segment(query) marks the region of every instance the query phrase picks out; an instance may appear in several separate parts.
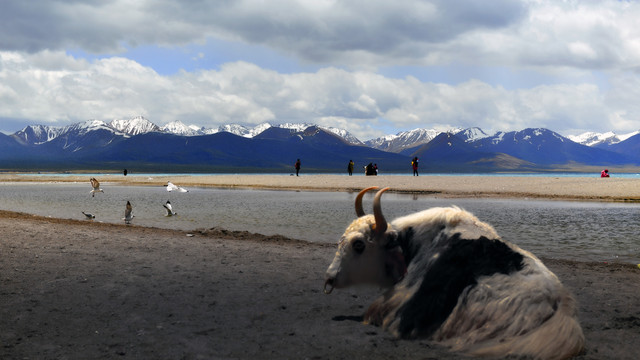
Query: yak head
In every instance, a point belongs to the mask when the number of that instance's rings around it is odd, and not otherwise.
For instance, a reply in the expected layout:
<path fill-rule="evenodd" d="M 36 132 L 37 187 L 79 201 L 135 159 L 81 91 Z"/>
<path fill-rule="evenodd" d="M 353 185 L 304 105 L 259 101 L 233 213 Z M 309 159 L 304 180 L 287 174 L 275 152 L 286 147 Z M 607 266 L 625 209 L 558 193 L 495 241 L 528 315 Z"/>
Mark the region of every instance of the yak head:
<path fill-rule="evenodd" d="M 406 267 L 401 248 L 397 242 L 398 235 L 387 222 L 382 213 L 380 203 L 380 197 L 388 188 L 380 189 L 375 196 L 373 206 L 373 215 L 365 215 L 362 206 L 362 199 L 365 193 L 378 187 L 371 187 L 363 190 L 356 196 L 355 208 L 358 218 L 349 225 L 339 241 L 338 249 L 332 262 L 326 272 L 324 288 L 324 292 L 328 294 L 335 288 L 341 288 L 358 284 L 371 284 L 386 287 L 392 286 L 403 277 L 406 271 Z"/>

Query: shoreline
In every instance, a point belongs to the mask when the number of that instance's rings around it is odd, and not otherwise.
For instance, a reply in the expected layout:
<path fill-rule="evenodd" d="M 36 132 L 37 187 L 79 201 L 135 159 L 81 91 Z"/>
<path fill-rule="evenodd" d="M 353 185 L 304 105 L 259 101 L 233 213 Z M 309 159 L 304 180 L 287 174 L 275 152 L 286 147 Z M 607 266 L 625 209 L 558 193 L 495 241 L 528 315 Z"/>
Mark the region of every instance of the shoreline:
<path fill-rule="evenodd" d="M 338 244 L 334 243 L 317 242 L 293 238 L 281 235 L 268 235 L 240 230 L 230 230 L 217 227 L 208 228 L 198 228 L 190 230 L 169 229 L 165 228 L 132 224 L 100 222 L 36 215 L 28 213 L 5 210 L 0 210 L 0 219 L 4 220 L 27 221 L 44 222 L 57 225 L 92 228 L 93 230 L 104 231 L 131 229 L 161 233 L 174 236 L 185 236 L 189 237 L 198 236 L 208 237 L 223 240 L 240 241 L 297 246 L 307 246 L 316 248 L 335 249 Z M 585 266 L 605 268 L 611 266 L 618 270 L 635 271 L 640 268 L 640 264 L 636 264 L 626 262 L 604 261 L 583 261 L 571 259 L 538 256 L 544 263 L 548 262 L 567 265 L 584 264 Z"/>
<path fill-rule="evenodd" d="M 257 189 L 307 191 L 330 191 L 357 192 L 364 188 L 372 186 L 390 187 L 392 192 L 422 194 L 428 194 L 441 197 L 498 198 L 533 198 L 567 200 L 634 202 L 640 202 L 640 179 L 630 178 L 564 177 L 471 176 L 456 176 L 422 175 L 418 177 L 406 175 L 354 176 L 315 174 L 304 174 L 299 177 L 288 175 L 254 175 L 235 174 L 231 175 L 201 175 L 195 176 L 183 175 L 150 177 L 146 175 L 102 175 L 97 178 L 100 182 L 124 185 L 153 186 L 163 186 L 169 181 L 182 187 L 211 187 L 231 189 Z M 89 176 L 75 175 L 65 176 L 10 174 L 0 174 L 0 182 L 67 183 L 77 183 L 88 182 Z"/>
<path fill-rule="evenodd" d="M 84 358 L 101 359 L 124 358 L 190 359 L 203 358 L 326 358 L 411 359 L 434 358 L 453 360 L 462 357 L 426 340 L 397 340 L 379 328 L 362 323 L 362 313 L 382 291 L 372 288 L 348 288 L 326 295 L 322 293 L 324 273 L 334 255 L 336 244 L 315 244 L 243 232 L 227 232 L 223 230 L 184 231 L 59 219 L 2 211 L 0 215 L 0 230 L 5 236 L 0 245 L 0 294 L 3 300 L 0 310 L 0 358 Z M 585 351 L 574 359 L 636 359 L 640 334 L 639 269 L 633 265 L 542 259 L 575 296 L 579 305 L 579 317 L 586 339 Z"/>

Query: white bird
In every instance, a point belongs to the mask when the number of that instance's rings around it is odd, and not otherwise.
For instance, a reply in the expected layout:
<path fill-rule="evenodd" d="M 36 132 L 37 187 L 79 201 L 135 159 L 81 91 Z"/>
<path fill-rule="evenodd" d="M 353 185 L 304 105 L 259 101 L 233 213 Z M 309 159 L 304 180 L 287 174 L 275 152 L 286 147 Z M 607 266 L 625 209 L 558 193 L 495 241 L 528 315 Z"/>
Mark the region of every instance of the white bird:
<path fill-rule="evenodd" d="M 165 216 L 170 216 L 177 215 L 177 213 L 173 211 L 172 206 L 169 200 L 167 200 L 167 202 L 162 206 L 166 209 L 167 213 Z"/>
<path fill-rule="evenodd" d="M 186 189 L 175 185 L 169 181 L 168 182 L 166 186 L 167 187 L 167 191 L 172 192 L 170 191 L 176 190 L 180 192 L 188 192 L 188 190 Z"/>
<path fill-rule="evenodd" d="M 132 206 L 130 202 L 128 200 L 127 202 L 125 212 L 125 217 L 122 219 L 124 220 L 126 224 L 130 224 L 134 216 L 132 213 Z"/>
<path fill-rule="evenodd" d="M 83 211 L 82 210 L 82 214 L 84 214 L 87 219 L 95 219 L 95 215 L 94 215 L 90 213 L 86 213 Z"/>
<path fill-rule="evenodd" d="M 103 190 L 100 188 L 100 184 L 98 180 L 93 177 L 91 179 L 90 177 L 90 182 L 93 189 L 90 192 L 92 195 L 93 198 L 97 192 L 102 192 L 103 194 Z"/>

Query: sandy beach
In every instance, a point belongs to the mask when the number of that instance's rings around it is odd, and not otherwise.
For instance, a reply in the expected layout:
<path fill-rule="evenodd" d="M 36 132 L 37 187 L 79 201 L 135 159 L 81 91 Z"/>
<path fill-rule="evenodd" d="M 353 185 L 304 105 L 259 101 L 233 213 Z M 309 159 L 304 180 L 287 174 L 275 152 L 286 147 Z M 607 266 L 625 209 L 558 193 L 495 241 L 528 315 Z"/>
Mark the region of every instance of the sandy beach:
<path fill-rule="evenodd" d="M 360 323 L 363 312 L 379 293 L 379 289 L 357 288 L 336 291 L 329 296 L 322 293 L 324 273 L 335 252 L 335 246 L 219 229 L 197 229 L 181 231 L 49 218 L 0 210 L 0 329 L 0 359 L 304 359 L 457 359 L 461 357 L 425 340 L 416 341 L 396 340 L 380 329 Z M 348 191 L 374 185 L 392 187 L 395 191 L 433 193 L 438 196 L 465 196 L 536 197 L 609 201 L 640 200 L 640 179 L 486 177 L 382 176 L 374 178 L 327 175 L 285 176 L 232 175 L 155 178 L 111 175 L 100 178 L 104 182 L 143 185 L 160 185 L 170 181 L 184 186 L 249 187 L 311 191 Z M 542 259 L 545 263 L 575 295 L 579 303 L 579 316 L 586 338 L 586 349 L 577 359 L 637 359 L 637 345 L 640 341 L 640 269 L 633 264 L 575 262 L 563 260 Z M 86 177 L 24 176 L 2 174 L 0 181 L 87 181 Z"/>
<path fill-rule="evenodd" d="M 640 178 L 627 178 L 567 177 L 479 176 L 421 176 L 417 177 L 400 175 L 360 176 L 350 176 L 315 174 L 304 174 L 298 177 L 287 175 L 223 175 L 163 176 L 133 175 L 125 176 L 119 175 L 99 175 L 99 180 L 104 183 L 159 186 L 167 184 L 167 181 L 187 187 L 191 186 L 231 188 L 285 189 L 307 191 L 358 191 L 368 186 L 390 187 L 391 191 L 413 193 L 433 194 L 437 196 L 480 197 L 495 197 L 569 199 L 601 201 L 640 201 Z M 0 182 L 88 182 L 90 176 L 21 175 L 4 173 L 0 175 Z"/>

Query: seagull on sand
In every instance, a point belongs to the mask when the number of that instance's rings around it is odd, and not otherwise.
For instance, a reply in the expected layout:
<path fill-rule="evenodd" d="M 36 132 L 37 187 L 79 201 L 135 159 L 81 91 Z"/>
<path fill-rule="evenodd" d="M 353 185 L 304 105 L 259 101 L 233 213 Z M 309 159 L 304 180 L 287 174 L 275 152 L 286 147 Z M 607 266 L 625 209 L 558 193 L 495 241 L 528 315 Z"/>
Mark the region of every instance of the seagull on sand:
<path fill-rule="evenodd" d="M 130 224 L 134 216 L 132 213 L 132 206 L 130 202 L 128 200 L 127 202 L 125 212 L 125 217 L 122 219 L 124 220 L 126 224 Z"/>
<path fill-rule="evenodd" d="M 162 206 L 166 209 L 167 213 L 165 216 L 170 216 L 177 215 L 177 213 L 172 210 L 172 206 L 169 200 L 167 200 L 167 202 Z"/>
<path fill-rule="evenodd" d="M 93 177 L 91 179 L 90 177 L 90 182 L 93 189 L 90 192 L 94 198 L 95 194 L 95 193 L 99 192 L 103 193 L 103 191 L 100 187 L 100 184 L 98 180 Z"/>
<path fill-rule="evenodd" d="M 175 185 L 169 181 L 168 182 L 166 186 L 168 191 L 170 192 L 176 190 L 180 192 L 188 192 L 188 190 L 186 189 Z"/>
<path fill-rule="evenodd" d="M 84 214 L 87 219 L 90 220 L 95 219 L 95 215 L 94 215 L 90 213 L 86 213 L 83 211 L 82 210 L 82 214 Z"/>

